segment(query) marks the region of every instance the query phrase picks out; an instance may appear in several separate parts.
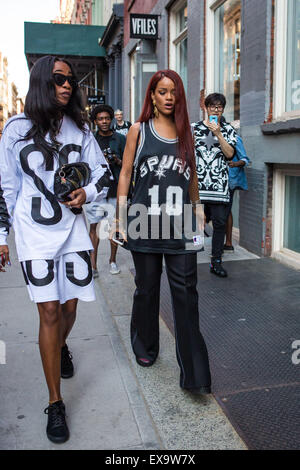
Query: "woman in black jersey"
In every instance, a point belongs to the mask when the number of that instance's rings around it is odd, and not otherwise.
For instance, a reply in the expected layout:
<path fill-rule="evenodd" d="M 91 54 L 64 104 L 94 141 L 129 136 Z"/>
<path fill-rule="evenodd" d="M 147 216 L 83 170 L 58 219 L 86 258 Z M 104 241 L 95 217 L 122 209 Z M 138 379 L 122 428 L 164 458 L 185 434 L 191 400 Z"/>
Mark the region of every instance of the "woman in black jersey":
<path fill-rule="evenodd" d="M 177 357 L 180 369 L 180 387 L 195 393 L 210 393 L 211 380 L 206 346 L 199 329 L 198 295 L 196 290 L 197 280 L 197 251 L 202 248 L 199 235 L 190 236 L 191 231 L 186 229 L 188 219 L 187 214 L 200 210 L 200 204 L 192 138 L 182 80 L 177 73 L 171 70 L 166 70 L 155 73 L 148 86 L 142 112 L 138 120 L 129 130 L 118 187 L 118 216 L 116 229 L 124 235 L 125 245 L 132 253 L 136 274 L 136 290 L 134 296 L 131 325 L 131 343 L 138 364 L 145 367 L 153 365 L 159 352 L 159 313 L 160 281 L 162 270 L 162 261 L 164 256 L 172 297 Z M 130 186 L 131 176 L 134 171 L 134 189 L 126 227 L 122 214 Z"/>

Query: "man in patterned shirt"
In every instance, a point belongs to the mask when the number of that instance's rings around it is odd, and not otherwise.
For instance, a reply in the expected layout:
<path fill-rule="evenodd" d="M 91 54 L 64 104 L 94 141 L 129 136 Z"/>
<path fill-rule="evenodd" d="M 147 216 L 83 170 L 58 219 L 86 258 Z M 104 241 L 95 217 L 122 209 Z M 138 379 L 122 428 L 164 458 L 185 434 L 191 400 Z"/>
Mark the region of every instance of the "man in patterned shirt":
<path fill-rule="evenodd" d="M 224 95 L 217 93 L 213 93 L 206 97 L 205 102 L 205 106 L 207 114 L 207 119 L 193 124 L 196 164 L 199 186 L 199 191 L 201 202 L 205 204 L 206 212 L 210 214 L 213 225 L 212 250 L 212 255 L 210 267 L 211 272 L 221 277 L 226 277 L 227 273 L 222 264 L 222 255 L 228 211 L 228 206 L 230 199 L 229 188 L 228 161 L 233 158 L 237 141 L 237 136 L 235 131 L 231 125 L 225 122 L 220 122 L 223 113 L 226 105 L 226 100 Z"/>

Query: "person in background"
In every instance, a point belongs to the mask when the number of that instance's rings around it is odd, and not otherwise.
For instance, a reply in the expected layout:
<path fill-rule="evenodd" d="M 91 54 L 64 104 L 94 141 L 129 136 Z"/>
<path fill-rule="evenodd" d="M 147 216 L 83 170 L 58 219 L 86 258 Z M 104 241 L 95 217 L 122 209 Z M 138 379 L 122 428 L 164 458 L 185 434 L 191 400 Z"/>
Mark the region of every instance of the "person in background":
<path fill-rule="evenodd" d="M 109 219 L 115 215 L 110 211 L 116 207 L 116 203 L 117 187 L 122 164 L 123 154 L 126 142 L 126 138 L 119 133 L 111 129 L 111 123 L 114 116 L 113 108 L 108 105 L 98 105 L 93 110 L 91 114 L 91 120 L 94 122 L 98 129 L 94 135 L 109 165 L 113 178 L 110 185 L 106 201 L 99 203 L 92 203 L 85 206 L 85 210 L 90 226 L 90 236 L 94 249 L 91 255 L 91 260 L 94 279 L 100 276 L 97 267 L 97 256 L 99 244 L 99 237 L 97 231 L 97 227 L 98 223 L 107 218 Z M 111 252 L 109 262 L 111 274 L 119 274 L 120 270 L 116 263 L 117 246 L 111 242 Z"/>
<path fill-rule="evenodd" d="M 201 202 L 205 204 L 205 210 L 206 216 L 209 212 L 213 225 L 212 248 L 212 254 L 210 268 L 210 272 L 220 277 L 227 277 L 227 273 L 222 264 L 222 257 L 224 242 L 227 217 L 228 217 L 228 206 L 230 199 L 228 166 L 227 162 L 233 158 L 237 141 L 237 134 L 231 125 L 225 122 L 221 123 L 221 118 L 226 105 L 226 99 L 224 95 L 217 93 L 213 93 L 206 97 L 205 104 L 207 115 L 207 119 L 193 124 L 194 143 L 196 159 L 196 165 L 199 187 L 200 198 Z"/>
<path fill-rule="evenodd" d="M 248 190 L 248 186 L 245 168 L 251 164 L 250 160 L 246 153 L 243 143 L 242 138 L 237 134 L 237 143 L 234 156 L 232 160 L 228 162 L 229 170 L 229 184 L 230 200 L 228 208 L 228 216 L 226 226 L 226 240 L 223 249 L 225 251 L 234 251 L 234 248 L 232 244 L 232 236 L 233 220 L 231 208 L 232 208 L 233 199 L 235 190 Z"/>
<path fill-rule="evenodd" d="M 116 122 L 112 125 L 112 129 L 124 135 L 126 137 L 131 126 L 132 125 L 130 121 L 124 121 L 123 118 L 123 111 L 119 109 L 117 109 L 114 114 L 115 120 Z"/>

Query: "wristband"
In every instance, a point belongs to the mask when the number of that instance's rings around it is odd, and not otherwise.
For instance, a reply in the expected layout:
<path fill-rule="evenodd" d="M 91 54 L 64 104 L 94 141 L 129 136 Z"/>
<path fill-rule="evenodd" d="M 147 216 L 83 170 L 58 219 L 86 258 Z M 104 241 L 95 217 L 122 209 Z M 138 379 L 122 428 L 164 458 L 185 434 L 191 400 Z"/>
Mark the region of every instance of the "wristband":
<path fill-rule="evenodd" d="M 196 207 L 196 206 L 201 204 L 201 200 L 199 199 L 195 201 L 192 201 L 191 203 L 192 207 Z"/>

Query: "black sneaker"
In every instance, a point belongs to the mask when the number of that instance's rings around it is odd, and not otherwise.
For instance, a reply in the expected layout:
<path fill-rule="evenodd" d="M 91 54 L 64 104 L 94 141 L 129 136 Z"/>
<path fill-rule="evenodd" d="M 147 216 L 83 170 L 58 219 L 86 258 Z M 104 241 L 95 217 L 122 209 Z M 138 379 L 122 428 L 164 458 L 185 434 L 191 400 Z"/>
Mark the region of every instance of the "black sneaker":
<path fill-rule="evenodd" d="M 221 260 L 215 260 L 211 262 L 210 267 L 210 272 L 220 277 L 227 277 L 227 271 L 223 268 Z"/>
<path fill-rule="evenodd" d="M 65 417 L 66 416 L 65 411 L 65 406 L 62 400 L 60 400 L 48 406 L 43 412 L 48 415 L 48 422 L 46 430 L 47 436 L 49 440 L 55 443 L 62 443 L 66 442 L 69 438 L 69 432 Z"/>
<path fill-rule="evenodd" d="M 66 345 L 61 348 L 61 377 L 66 379 L 67 378 L 71 378 L 74 374 L 74 367 L 72 361 L 72 356 L 69 350 L 67 345 Z"/>

